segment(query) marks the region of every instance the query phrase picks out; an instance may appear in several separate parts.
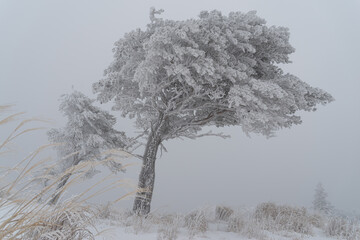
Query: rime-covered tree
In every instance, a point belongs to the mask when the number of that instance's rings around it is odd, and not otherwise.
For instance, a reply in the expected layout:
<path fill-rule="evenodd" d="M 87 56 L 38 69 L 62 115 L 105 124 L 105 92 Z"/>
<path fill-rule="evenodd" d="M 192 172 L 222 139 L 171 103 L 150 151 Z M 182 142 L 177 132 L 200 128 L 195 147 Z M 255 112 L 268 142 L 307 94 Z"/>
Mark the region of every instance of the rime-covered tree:
<path fill-rule="evenodd" d="M 318 185 L 316 187 L 314 196 L 313 205 L 314 210 L 325 214 L 329 214 L 332 210 L 333 208 L 329 201 L 327 199 L 328 194 L 326 193 L 324 188 L 322 184 L 320 183 L 318 183 Z"/>
<path fill-rule="evenodd" d="M 245 133 L 252 132 L 270 136 L 278 129 L 301 123 L 301 118 L 295 114 L 298 110 L 313 111 L 318 103 L 325 104 L 333 100 L 331 95 L 320 89 L 312 87 L 291 74 L 285 74 L 277 64 L 289 63 L 289 55 L 295 50 L 289 43 L 289 32 L 285 27 L 266 26 L 265 21 L 253 11 L 248 13 L 233 12 L 226 16 L 217 11 L 201 12 L 198 19 L 191 19 L 182 21 L 164 20 L 154 16 L 162 12 L 151 9 L 150 22 L 144 30 L 138 29 L 128 33 L 114 44 L 114 60 L 105 71 L 103 79 L 93 85 L 94 92 L 98 94 L 98 100 L 102 103 L 114 100 L 113 110 L 119 110 L 124 117 L 135 118 L 137 127 L 148 133 L 138 187 L 147 191 L 140 191 L 135 199 L 133 210 L 140 214 L 147 214 L 150 210 L 155 174 L 155 162 L 158 149 L 165 140 L 181 137 L 193 138 L 206 135 L 198 132 L 205 126 L 241 126 Z"/>
<path fill-rule="evenodd" d="M 115 148 L 120 149 L 125 148 L 130 142 L 123 132 L 118 131 L 113 128 L 116 121 L 115 117 L 109 113 L 93 105 L 94 100 L 90 99 L 78 91 L 74 91 L 70 94 L 66 94 L 62 95 L 59 109 L 67 119 L 66 127 L 62 128 L 48 130 L 48 139 L 53 143 L 62 143 L 57 148 L 59 160 L 58 168 L 53 171 L 59 173 L 64 172 L 69 168 L 77 165 L 82 161 L 89 161 L 100 160 L 104 157 L 102 151 Z M 72 175 L 67 173 L 59 182 L 55 193 L 51 199 L 50 203 L 56 203 L 60 196 L 62 188 Z M 121 164 L 115 160 L 106 161 L 110 169 L 115 172 L 121 169 Z M 87 172 L 88 178 L 95 173 L 95 170 Z"/>

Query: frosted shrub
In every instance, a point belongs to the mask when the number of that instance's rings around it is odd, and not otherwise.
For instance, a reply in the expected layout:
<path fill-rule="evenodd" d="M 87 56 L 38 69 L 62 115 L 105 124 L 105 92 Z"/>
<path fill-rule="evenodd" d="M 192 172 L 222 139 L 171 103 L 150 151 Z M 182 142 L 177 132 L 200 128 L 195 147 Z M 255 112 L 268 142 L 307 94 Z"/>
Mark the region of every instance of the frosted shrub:
<path fill-rule="evenodd" d="M 247 238 L 261 240 L 267 239 L 266 235 L 263 230 L 260 224 L 252 218 L 250 218 L 245 225 L 243 230 L 241 231 L 242 235 L 246 236 Z"/>
<path fill-rule="evenodd" d="M 337 237 L 349 240 L 359 240 L 360 238 L 360 226 L 358 221 L 350 220 L 346 219 L 342 217 L 331 217 L 328 222 L 325 228 L 325 233 L 329 236 L 333 237 Z"/>
<path fill-rule="evenodd" d="M 280 229 L 284 227 L 284 230 L 288 230 L 293 231 L 298 233 L 309 234 L 311 233 L 311 225 L 309 216 L 305 208 L 297 208 L 286 206 L 279 206 L 279 214 L 276 220 L 276 225 L 280 225 Z"/>
<path fill-rule="evenodd" d="M 318 214 L 312 214 L 309 219 L 309 220 L 312 226 L 313 225 L 315 227 L 319 228 L 323 228 L 324 226 L 324 220 L 322 216 Z"/>
<path fill-rule="evenodd" d="M 244 229 L 246 222 L 243 215 L 239 213 L 235 213 L 237 214 L 234 214 L 230 217 L 229 218 L 227 222 L 228 222 L 227 230 L 231 232 L 235 232 L 239 233 Z"/>
<path fill-rule="evenodd" d="M 89 212 L 89 209 L 83 208 L 79 206 L 79 207 L 75 209 L 65 210 L 61 209 L 61 211 L 55 210 L 52 212 L 47 212 L 47 215 L 41 216 L 38 219 L 38 223 L 42 222 L 43 223 L 29 229 L 26 234 L 24 239 L 56 240 L 70 240 L 91 239 L 95 239 L 93 235 L 87 228 L 87 227 L 92 221 L 90 217 L 94 213 Z"/>
<path fill-rule="evenodd" d="M 278 210 L 276 205 L 273 203 L 262 203 L 258 205 L 255 210 L 255 218 L 259 220 L 262 219 L 274 219 L 276 218 L 278 214 Z"/>
<path fill-rule="evenodd" d="M 292 231 L 299 233 L 306 234 L 311 234 L 311 224 L 310 217 L 305 208 L 299 208 L 281 205 L 279 206 L 272 203 L 263 203 L 258 205 L 255 211 L 255 219 L 263 225 L 264 229 L 268 230 L 272 230 L 281 231 L 281 230 Z"/>
<path fill-rule="evenodd" d="M 248 238 L 252 238 L 261 240 L 262 239 L 266 239 L 266 235 L 264 234 L 263 230 L 258 221 L 255 219 L 253 214 L 247 213 L 236 212 L 231 215 L 227 221 L 227 230 L 231 232 L 240 233 L 240 234 L 245 236 Z"/>
<path fill-rule="evenodd" d="M 171 218 L 168 215 L 167 217 L 159 226 L 158 230 L 158 234 L 157 239 L 160 240 L 173 240 L 177 239 L 179 230 L 180 225 L 181 227 L 182 220 L 180 216 L 175 216 Z"/>
<path fill-rule="evenodd" d="M 186 217 L 185 215 L 185 225 L 188 230 L 189 234 L 190 237 L 194 237 L 195 235 L 199 233 L 203 233 L 207 231 L 208 227 L 208 222 L 206 218 L 204 210 L 195 210 L 187 215 Z"/>
<path fill-rule="evenodd" d="M 231 208 L 223 206 L 216 206 L 215 213 L 216 220 L 224 220 L 224 221 L 228 220 L 231 215 L 232 215 L 234 211 Z"/>

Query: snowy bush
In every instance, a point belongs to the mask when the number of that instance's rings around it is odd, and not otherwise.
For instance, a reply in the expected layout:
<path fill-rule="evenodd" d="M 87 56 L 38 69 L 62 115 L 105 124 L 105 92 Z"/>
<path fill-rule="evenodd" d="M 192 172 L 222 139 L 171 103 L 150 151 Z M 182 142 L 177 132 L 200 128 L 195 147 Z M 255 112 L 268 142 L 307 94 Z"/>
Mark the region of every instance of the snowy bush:
<path fill-rule="evenodd" d="M 93 225 L 93 219 L 94 214 L 89 208 L 80 206 L 69 206 L 68 204 L 64 204 L 65 208 L 70 207 L 70 209 L 65 209 L 62 207 L 57 206 L 57 208 L 52 211 L 41 212 L 42 215 L 35 217 L 39 224 L 36 226 L 30 227 L 26 232 L 24 239 L 56 240 L 66 240 L 95 239 L 94 236 L 87 228 L 89 225 Z"/>
<path fill-rule="evenodd" d="M 311 224 L 312 225 L 317 228 L 321 228 L 321 230 L 324 226 L 324 217 L 321 216 L 323 215 L 315 214 L 317 213 L 310 215 L 309 220 Z"/>
<path fill-rule="evenodd" d="M 227 230 L 231 232 L 235 232 L 240 233 L 244 228 L 246 224 L 246 221 L 244 217 L 241 213 L 238 213 L 234 214 L 229 218 L 227 222 L 228 224 Z"/>
<path fill-rule="evenodd" d="M 185 226 L 188 230 L 189 236 L 192 237 L 200 233 L 203 233 L 207 231 L 208 227 L 208 221 L 206 217 L 205 212 L 204 210 L 196 210 L 192 212 L 185 216 Z"/>
<path fill-rule="evenodd" d="M 289 231 L 293 231 L 299 233 L 306 234 L 310 234 L 312 227 L 310 219 L 311 219 L 305 208 L 301 208 L 293 207 L 282 205 L 276 205 L 273 203 L 263 203 L 258 205 L 255 211 L 254 216 L 257 221 L 262 224 L 265 230 L 273 231 L 271 230 L 279 231 L 284 230 Z"/>
<path fill-rule="evenodd" d="M 262 227 L 259 223 L 254 217 L 253 213 L 251 212 L 245 211 L 247 212 L 236 212 L 231 215 L 227 221 L 227 230 L 231 232 L 240 233 L 240 234 L 249 238 L 259 239 L 259 240 L 263 239 L 267 239 L 263 231 Z"/>
<path fill-rule="evenodd" d="M 231 215 L 232 215 L 234 211 L 231 208 L 223 206 L 216 206 L 215 212 L 215 216 L 216 220 L 224 220 L 224 221 L 228 220 Z"/>
<path fill-rule="evenodd" d="M 325 232 L 328 236 L 342 238 L 342 239 L 351 240 L 359 240 L 360 238 L 360 225 L 358 221 L 352 220 L 347 219 L 343 217 L 331 216 L 325 228 Z"/>
<path fill-rule="evenodd" d="M 173 240 L 177 239 L 179 230 L 180 225 L 181 227 L 182 222 L 182 218 L 179 216 L 178 215 L 170 217 L 170 215 L 167 215 L 166 219 L 160 224 L 158 230 L 158 234 L 157 239 L 160 240 Z"/>

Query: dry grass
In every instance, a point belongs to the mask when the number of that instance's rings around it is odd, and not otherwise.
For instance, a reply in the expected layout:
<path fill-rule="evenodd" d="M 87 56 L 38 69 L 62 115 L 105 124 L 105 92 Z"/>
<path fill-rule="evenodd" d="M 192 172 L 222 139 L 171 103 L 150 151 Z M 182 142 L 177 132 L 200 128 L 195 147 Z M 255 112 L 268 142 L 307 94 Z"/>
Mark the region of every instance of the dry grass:
<path fill-rule="evenodd" d="M 339 217 L 333 216 L 328 220 L 325 230 L 326 235 L 331 237 L 335 237 L 348 240 L 359 240 L 360 238 L 360 226 L 359 221 L 347 219 L 343 217 Z"/>
<path fill-rule="evenodd" d="M 240 234 L 248 238 L 252 239 L 256 239 L 260 240 L 267 239 L 266 235 L 264 232 L 264 228 L 262 224 L 258 221 L 256 219 L 253 212 L 251 211 L 247 211 L 243 210 L 245 211 L 237 211 L 232 214 L 227 221 L 227 230 L 231 232 L 235 232 Z"/>
<path fill-rule="evenodd" d="M 311 217 L 305 208 L 301 208 L 293 207 L 282 205 L 276 205 L 273 203 L 263 203 L 258 205 L 255 211 L 254 216 L 257 221 L 263 226 L 265 230 L 276 231 L 290 231 L 303 234 L 311 234 L 312 230 Z"/>
<path fill-rule="evenodd" d="M 157 239 L 160 240 L 176 240 L 178 237 L 179 229 L 182 225 L 183 223 L 183 219 L 181 216 L 177 215 L 173 216 L 171 215 L 167 215 L 160 225 L 159 223 Z"/>
<path fill-rule="evenodd" d="M 206 214 L 205 210 L 196 210 L 190 213 L 185 216 L 185 226 L 188 230 L 189 237 L 192 238 L 196 235 L 200 233 L 205 233 L 208 229 L 208 219 L 206 218 Z"/>
<path fill-rule="evenodd" d="M 223 206 L 216 206 L 215 212 L 216 216 L 216 220 L 220 220 L 227 221 L 229 218 L 234 212 L 231 208 Z"/>
<path fill-rule="evenodd" d="M 148 233 L 153 231 L 157 231 L 157 238 L 160 240 L 173 240 L 177 239 L 178 233 L 180 228 L 184 226 L 184 216 L 175 214 L 161 214 L 153 212 L 145 216 L 136 215 L 130 210 L 116 208 L 113 204 L 109 202 L 109 203 L 99 206 L 97 211 L 100 212 L 96 215 L 101 219 L 101 221 L 111 226 L 124 227 L 126 232 L 136 234 Z"/>
<path fill-rule="evenodd" d="M 247 223 L 246 218 L 243 213 L 237 212 L 238 213 L 234 213 L 228 220 L 227 223 L 228 223 L 227 227 L 227 231 L 233 232 L 240 233 L 245 229 Z"/>
<path fill-rule="evenodd" d="M 63 192 L 68 190 L 71 186 L 79 182 L 89 170 L 104 164 L 113 159 L 107 159 L 97 162 L 83 162 L 59 175 L 55 175 L 50 174 L 53 165 L 48 166 L 44 173 L 44 165 L 50 162 L 49 158 L 39 161 L 37 159 L 40 153 L 55 145 L 51 144 L 40 147 L 17 164 L 11 168 L 5 169 L 0 172 L 0 239 L 28 239 L 57 240 L 94 239 L 93 233 L 89 231 L 89 227 L 93 227 L 95 217 L 98 213 L 93 206 L 89 205 L 86 201 L 91 198 L 102 193 L 124 185 L 127 183 L 115 179 L 105 188 L 95 191 L 96 187 L 102 183 L 113 178 L 112 173 L 70 199 L 61 202 L 55 205 L 48 204 L 53 195 L 58 193 L 55 190 L 58 182 L 67 174 L 71 174 L 72 178 L 59 191 Z M 41 120 L 35 119 L 27 119 L 20 122 L 4 141 L 0 142 L 0 153 L 5 153 L 8 145 L 21 135 L 41 128 L 25 128 L 28 123 Z M 15 121 L 22 113 L 16 113 L 4 118 L 0 120 L 0 127 L 7 123 Z M 40 188 L 36 187 L 40 180 L 46 180 L 47 186 Z M 0 116 L 11 107 L 9 106 L 0 106 Z M 34 174 L 42 172 L 41 176 L 34 176 Z M 123 196 L 114 201 L 118 201 L 127 196 Z M 13 176 L 15 176 L 13 181 L 8 180 Z"/>

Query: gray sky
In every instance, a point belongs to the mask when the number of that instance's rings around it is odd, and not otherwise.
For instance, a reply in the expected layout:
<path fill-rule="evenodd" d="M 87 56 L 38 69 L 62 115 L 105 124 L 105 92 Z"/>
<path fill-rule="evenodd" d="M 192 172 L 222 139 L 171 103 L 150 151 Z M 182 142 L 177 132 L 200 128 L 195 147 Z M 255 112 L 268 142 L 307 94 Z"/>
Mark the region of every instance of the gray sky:
<path fill-rule="evenodd" d="M 92 97 L 91 85 L 101 78 L 103 71 L 112 60 L 113 43 L 129 31 L 138 27 L 143 28 L 149 21 L 148 14 L 151 6 L 164 9 L 163 18 L 180 19 L 195 18 L 201 10 L 219 10 L 226 14 L 232 11 L 243 11 L 257 10 L 259 16 L 265 18 L 269 25 L 278 25 L 290 28 L 290 41 L 297 51 L 291 55 L 292 64 L 284 66 L 284 70 L 298 76 L 311 85 L 326 90 L 334 96 L 336 101 L 311 113 L 301 113 L 304 124 L 278 132 L 277 137 L 269 139 L 259 136 L 246 137 L 239 127 L 222 129 L 225 133 L 233 135 L 231 139 L 207 138 L 195 140 L 172 140 L 164 143 L 168 150 L 157 162 L 157 177 L 152 207 L 174 210 L 187 210 L 207 204 L 227 204 L 233 206 L 245 205 L 253 206 L 260 202 L 269 201 L 294 205 L 311 206 L 315 185 L 321 181 L 329 195 L 329 200 L 339 209 L 360 211 L 360 150 L 359 146 L 360 128 L 360 75 L 359 71 L 360 37 L 360 0 L 341 1 L 329 0 L 318 1 L 260 0 L 199 0 L 167 1 L 163 0 L 103 1 L 80 0 L 76 1 L 22 1 L 0 0 L 0 104 L 16 104 L 15 110 L 27 111 L 27 115 L 53 119 L 59 127 L 65 122 L 58 110 L 58 98 L 61 94 L 70 92 L 72 86 Z M 46 141 L 45 133 L 41 132 L 34 135 L 37 141 L 27 141 L 24 149 L 28 152 Z M 119 127 L 132 135 L 133 129 L 130 121 L 119 118 Z M 139 167 L 133 167 L 126 176 L 136 180 Z M 117 193 L 108 193 L 104 198 L 114 197 Z"/>

